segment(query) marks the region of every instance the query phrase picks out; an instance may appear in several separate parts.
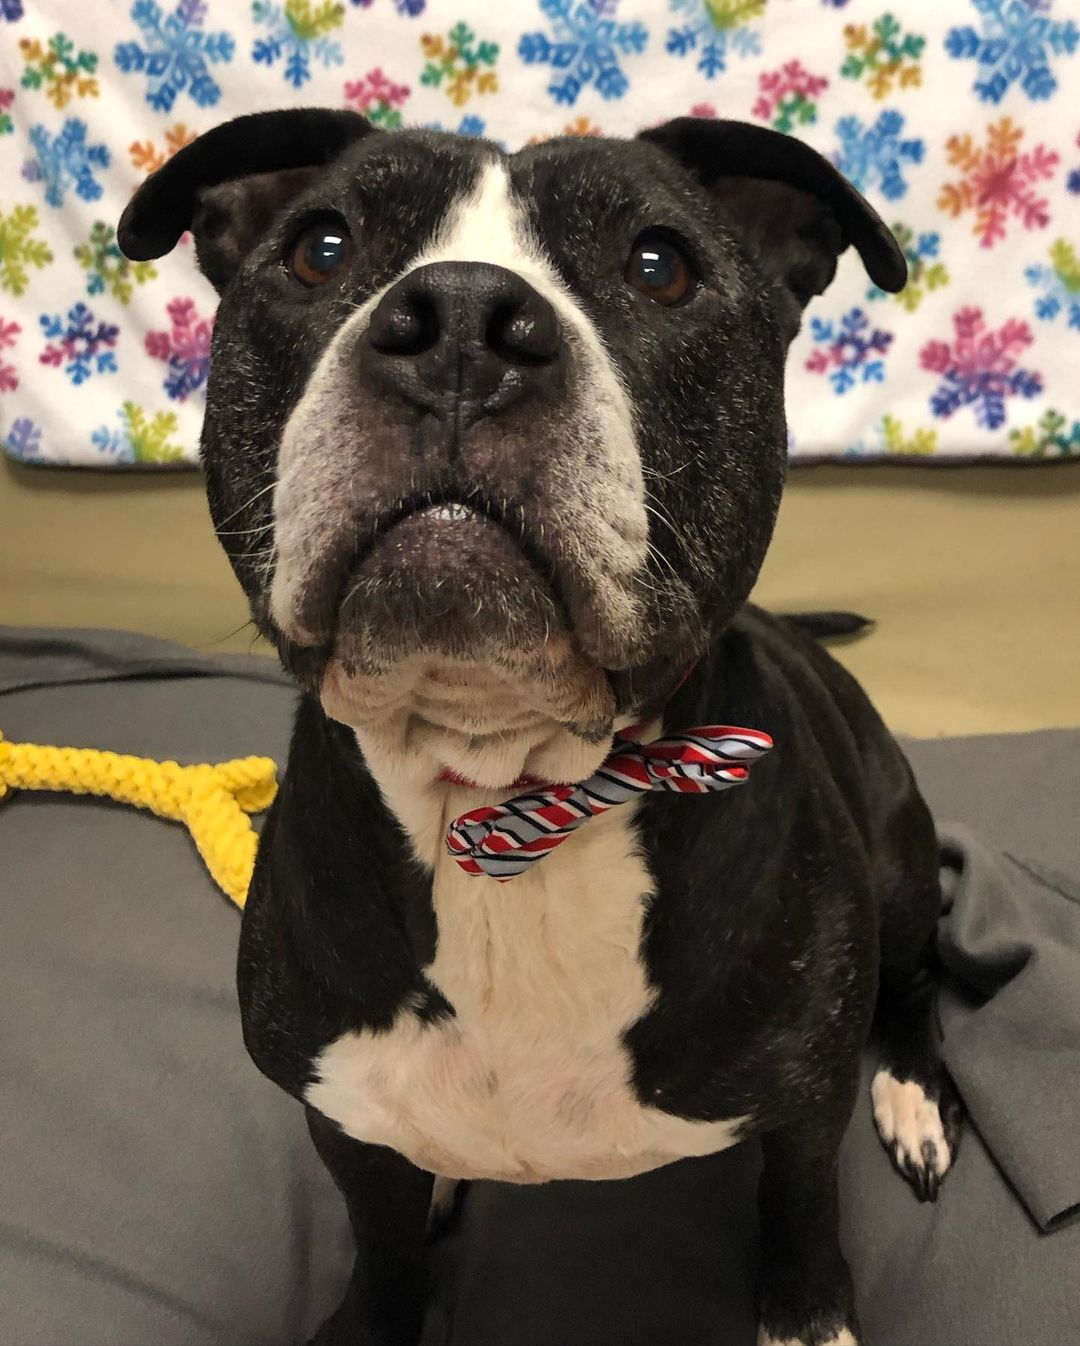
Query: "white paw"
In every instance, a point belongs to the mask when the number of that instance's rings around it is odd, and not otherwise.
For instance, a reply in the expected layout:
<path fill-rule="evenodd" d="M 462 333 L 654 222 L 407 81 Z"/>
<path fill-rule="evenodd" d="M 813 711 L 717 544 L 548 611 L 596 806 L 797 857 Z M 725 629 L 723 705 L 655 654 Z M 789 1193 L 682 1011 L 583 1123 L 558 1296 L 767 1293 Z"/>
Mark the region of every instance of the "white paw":
<path fill-rule="evenodd" d="M 807 1346 L 806 1342 L 798 1338 L 777 1339 L 770 1335 L 764 1327 L 759 1327 L 757 1346 Z M 819 1346 L 859 1346 L 858 1340 L 849 1329 L 845 1327 L 825 1342 L 821 1342 Z"/>
<path fill-rule="evenodd" d="M 887 1069 L 879 1069 L 871 1084 L 874 1119 L 881 1139 L 897 1169 L 914 1188 L 921 1200 L 934 1200 L 942 1179 L 950 1168 L 953 1158 L 953 1150 L 945 1133 L 938 1102 L 927 1095 L 921 1085 L 913 1081 L 899 1081 Z"/>

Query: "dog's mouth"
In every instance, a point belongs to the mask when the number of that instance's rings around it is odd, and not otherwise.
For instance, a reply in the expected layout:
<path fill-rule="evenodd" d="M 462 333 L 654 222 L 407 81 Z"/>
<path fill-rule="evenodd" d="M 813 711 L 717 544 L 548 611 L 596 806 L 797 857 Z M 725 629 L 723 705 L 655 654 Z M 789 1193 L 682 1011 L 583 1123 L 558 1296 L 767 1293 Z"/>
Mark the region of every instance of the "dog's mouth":
<path fill-rule="evenodd" d="M 609 732 L 613 709 L 612 690 L 602 664 L 581 649 L 572 614 L 589 606 L 575 580 L 573 555 L 560 559 L 558 538 L 541 539 L 543 514 L 510 497 L 495 498 L 477 489 L 418 492 L 379 514 L 352 551 L 341 549 L 336 565 L 324 558 L 298 596 L 295 623 L 282 624 L 282 659 L 302 684 L 317 692 L 330 716 L 353 725 L 377 723 L 411 705 L 418 715 L 431 698 L 431 678 L 440 683 L 449 668 L 486 669 L 502 685 L 529 686 L 531 713 L 541 713 L 590 741 Z M 502 712 L 480 700 L 457 708 L 457 728 L 474 735 Z"/>
<path fill-rule="evenodd" d="M 293 657 L 289 665 L 302 662 L 309 676 L 333 658 L 358 671 L 384 668 L 417 653 L 434 653 L 461 659 L 498 657 L 501 651 L 536 650 L 551 642 L 567 642 L 573 629 L 572 609 L 564 579 L 573 569 L 561 564 L 551 528 L 545 529 L 540 512 L 508 496 L 497 496 L 478 488 L 449 488 L 415 492 L 376 514 L 349 546 L 330 549 L 309 571 L 282 632 Z"/>
<path fill-rule="evenodd" d="M 469 587 L 476 589 L 486 580 L 497 584 L 506 574 L 486 574 L 489 565 L 499 572 L 518 571 L 527 583 L 544 587 L 558 613 L 560 624 L 569 627 L 571 619 L 556 559 L 538 540 L 543 527 L 534 530 L 525 505 L 506 497 L 498 498 L 478 488 L 434 490 L 414 493 L 380 516 L 365 543 L 358 548 L 347 569 L 348 578 L 339 612 L 346 602 L 351 584 L 373 565 L 388 564 L 422 587 L 429 571 L 440 580 L 439 588 Z"/>

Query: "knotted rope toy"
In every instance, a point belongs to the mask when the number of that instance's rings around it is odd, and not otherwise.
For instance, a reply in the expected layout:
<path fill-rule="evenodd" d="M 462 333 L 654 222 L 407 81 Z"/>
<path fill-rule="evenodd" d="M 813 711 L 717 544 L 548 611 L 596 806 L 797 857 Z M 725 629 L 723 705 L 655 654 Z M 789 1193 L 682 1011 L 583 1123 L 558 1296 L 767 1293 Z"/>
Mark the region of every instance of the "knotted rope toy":
<path fill-rule="evenodd" d="M 446 848 L 466 874 L 490 876 L 503 883 L 519 875 L 567 839 L 581 824 L 643 793 L 658 790 L 697 794 L 721 791 L 746 783 L 750 766 L 773 746 L 772 739 L 762 732 L 729 726 L 701 726 L 681 734 L 641 744 L 632 738 L 616 736 L 614 749 L 594 776 L 576 785 L 554 785 L 520 795 L 500 805 L 479 807 L 457 818 L 447 830 Z"/>
<path fill-rule="evenodd" d="M 150 811 L 164 818 L 184 823 L 215 882 L 238 907 L 243 907 L 251 880 L 258 840 L 248 815 L 270 806 L 277 792 L 275 763 L 268 758 L 256 756 L 219 763 L 187 766 L 99 750 L 7 742 L 0 733 L 0 799 L 16 789 L 58 791 L 101 796 Z"/>

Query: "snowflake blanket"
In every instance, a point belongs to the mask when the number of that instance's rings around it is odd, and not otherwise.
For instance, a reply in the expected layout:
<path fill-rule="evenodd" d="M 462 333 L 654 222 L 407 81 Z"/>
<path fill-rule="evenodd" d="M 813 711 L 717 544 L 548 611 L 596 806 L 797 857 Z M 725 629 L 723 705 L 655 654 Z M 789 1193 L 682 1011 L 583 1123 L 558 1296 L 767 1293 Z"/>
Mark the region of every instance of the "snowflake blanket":
<path fill-rule="evenodd" d="M 1048 459 L 1080 453 L 1076 367 L 1080 349 L 1080 0 L 875 0 L 388 0 L 0 0 L 0 444 L 23 461 L 100 466 L 182 465 L 195 462 L 214 311 L 214 292 L 196 273 L 190 241 L 161 262 L 129 264 L 115 247 L 114 224 L 135 185 L 194 135 L 223 119 L 256 109 L 315 103 L 355 107 L 387 130 L 420 123 L 491 137 L 510 147 L 555 134 L 624 134 L 679 114 L 747 118 L 805 138 L 834 161 L 892 223 L 910 261 L 911 281 L 898 297 L 870 287 L 854 256 L 844 257 L 835 286 L 812 304 L 789 361 L 792 458 Z"/>

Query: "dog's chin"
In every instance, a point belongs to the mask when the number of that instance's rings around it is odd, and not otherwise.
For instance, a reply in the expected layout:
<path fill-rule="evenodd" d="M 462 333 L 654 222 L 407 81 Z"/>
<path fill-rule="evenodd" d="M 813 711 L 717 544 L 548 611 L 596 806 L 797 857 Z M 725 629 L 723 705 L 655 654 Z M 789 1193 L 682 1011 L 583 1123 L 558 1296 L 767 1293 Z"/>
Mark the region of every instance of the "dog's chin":
<path fill-rule="evenodd" d="M 323 706 L 331 717 L 360 729 L 402 708 L 433 668 L 449 665 L 487 671 L 522 688 L 531 708 L 593 742 L 609 737 L 615 713 L 614 697 L 604 668 L 579 647 L 554 571 L 500 523 L 461 507 L 443 505 L 412 514 L 382 532 L 348 577 L 332 643 L 318 686 Z M 481 733 L 488 723 L 486 706 L 477 703 L 469 732 Z"/>

